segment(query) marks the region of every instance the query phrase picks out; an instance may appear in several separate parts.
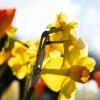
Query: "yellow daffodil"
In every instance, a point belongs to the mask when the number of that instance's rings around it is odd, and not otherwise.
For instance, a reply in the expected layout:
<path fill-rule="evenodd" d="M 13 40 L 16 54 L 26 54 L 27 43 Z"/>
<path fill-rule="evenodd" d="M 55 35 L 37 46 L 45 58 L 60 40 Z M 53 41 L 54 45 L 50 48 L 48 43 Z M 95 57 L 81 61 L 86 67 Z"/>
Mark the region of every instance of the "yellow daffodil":
<path fill-rule="evenodd" d="M 57 28 L 58 31 L 54 32 L 55 33 L 50 34 L 50 40 L 53 41 L 62 41 L 71 40 L 75 45 L 76 43 L 75 44 L 76 40 L 78 43 L 75 30 L 78 24 L 75 22 L 69 22 L 68 24 L 67 20 L 67 16 L 62 13 L 61 13 L 57 15 L 57 19 L 55 23 L 56 24 L 50 24 L 49 23 L 48 28 L 55 28 L 53 27 Z M 45 56 L 46 61 L 50 60 L 50 58 L 51 58 L 63 55 L 64 51 L 63 44 L 62 43 L 56 44 L 58 43 L 55 43 L 47 45 L 45 47 L 45 51 L 46 53 L 45 54 L 46 58 Z"/>
<path fill-rule="evenodd" d="M 56 56 L 51 59 L 44 64 L 41 71 L 41 77 L 49 88 L 54 91 L 56 92 L 60 91 L 59 95 L 58 100 L 71 100 L 71 98 L 74 93 L 76 89 L 76 84 L 77 82 L 84 83 L 88 81 L 89 77 L 89 72 L 92 71 L 95 65 L 95 60 L 92 58 L 88 57 L 88 48 L 86 43 L 84 40 L 84 39 L 76 37 L 76 33 L 74 29 L 76 28 L 77 24 L 73 22 L 67 23 L 63 14 L 61 13 L 60 13 L 57 18 L 57 20 L 55 24 L 51 25 L 49 25 L 49 28 L 55 27 L 59 29 L 57 32 L 50 35 L 50 40 L 53 41 L 64 41 L 63 45 L 61 46 L 63 51 L 63 55 Z M 44 52 L 47 53 L 54 50 L 58 50 L 59 48 L 58 44 L 54 44 L 57 46 L 52 46 L 51 48 L 49 44 L 48 48 L 49 49 Z M 53 56 L 57 54 L 55 53 L 54 53 Z M 58 45 L 58 49 L 57 47 Z M 61 51 L 60 52 L 61 54 Z"/>
<path fill-rule="evenodd" d="M 61 13 L 57 15 L 57 19 L 55 23 L 56 24 L 50 24 L 49 23 L 48 28 L 53 28 L 54 27 L 58 29 L 58 30 L 60 30 L 55 33 L 51 34 L 50 39 L 51 40 L 59 41 L 64 40 L 74 40 L 72 39 L 76 38 L 76 36 L 75 29 L 76 29 L 78 25 L 77 22 L 69 22 L 68 24 L 67 17 L 65 14 Z"/>
<path fill-rule="evenodd" d="M 76 82 L 84 83 L 88 81 L 89 77 L 89 71 L 93 70 L 95 63 L 94 59 L 87 56 L 83 55 L 85 53 L 82 53 L 87 51 L 80 51 L 83 50 L 78 48 L 78 46 L 81 44 L 74 45 L 69 41 L 70 42 L 65 42 L 64 45 L 64 55 L 63 59 L 62 57 L 56 57 L 52 59 L 46 64 L 44 66 L 41 72 L 41 76 L 42 78 L 49 88 L 56 92 L 58 92 L 60 89 L 60 94 L 58 98 L 60 98 L 57 100 L 69 100 L 74 92 L 76 88 Z M 82 48 L 85 49 L 85 48 L 86 47 Z"/>
<path fill-rule="evenodd" d="M 36 58 L 38 46 L 39 45 L 39 41 L 35 41 L 34 43 L 27 42 L 23 44 L 21 42 L 15 41 L 14 46 L 11 52 L 12 53 L 12 57 L 9 59 L 8 64 L 12 69 L 14 76 L 15 74 L 18 79 L 23 79 L 26 75 L 30 73 L 32 66 L 34 66 Z"/>
<path fill-rule="evenodd" d="M 64 100 L 65 97 L 65 100 L 66 100 L 66 97 L 67 99 L 71 98 L 71 95 L 74 91 L 75 91 L 76 87 L 75 89 L 76 85 L 75 82 L 77 82 L 84 83 L 88 81 L 89 77 L 89 71 L 92 71 L 95 65 L 95 62 L 93 58 L 88 57 L 88 55 L 82 55 L 86 53 L 83 53 L 86 52 L 85 46 L 85 44 L 83 48 L 84 49 L 82 52 L 82 49 L 80 49 L 77 47 L 78 46 L 81 44 L 78 42 L 77 41 L 77 46 L 75 45 L 73 45 L 69 42 L 65 42 L 67 43 L 64 43 L 64 60 L 62 65 L 62 69 L 66 70 L 66 76 L 67 74 L 70 78 L 69 82 L 71 82 L 68 86 L 68 83 L 66 83 L 66 87 L 70 87 L 69 86 L 73 88 L 69 89 L 72 91 L 69 91 L 66 92 L 66 90 L 63 86 L 61 89 L 62 93 L 61 91 L 60 94 L 59 98 L 60 100 Z M 74 47 L 71 49 L 69 49 L 71 45 L 72 46 Z M 67 96 L 67 93 L 68 92 L 70 95 L 70 96 Z M 81 43 L 83 44 L 85 43 Z M 68 73 L 67 71 L 68 69 Z M 73 80 L 75 81 L 72 81 Z"/>

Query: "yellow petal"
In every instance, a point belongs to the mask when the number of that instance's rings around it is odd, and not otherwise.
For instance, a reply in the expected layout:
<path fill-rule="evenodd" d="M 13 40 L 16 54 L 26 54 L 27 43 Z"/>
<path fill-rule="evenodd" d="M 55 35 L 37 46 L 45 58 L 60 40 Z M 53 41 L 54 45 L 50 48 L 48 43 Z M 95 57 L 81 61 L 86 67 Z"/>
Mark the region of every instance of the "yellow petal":
<path fill-rule="evenodd" d="M 55 27 L 55 24 L 50 24 L 46 27 L 49 28 Z"/>
<path fill-rule="evenodd" d="M 32 48 L 29 48 L 26 50 L 26 54 L 31 57 L 36 57 L 37 55 L 37 50 Z"/>
<path fill-rule="evenodd" d="M 12 66 L 16 65 L 16 60 L 18 60 L 14 57 L 13 57 L 8 60 L 8 64 L 10 67 L 14 67 Z"/>
<path fill-rule="evenodd" d="M 15 32 L 16 32 L 17 29 L 14 27 L 10 26 L 6 31 L 6 32 L 9 37 L 13 37 Z"/>
<path fill-rule="evenodd" d="M 71 42 L 69 41 L 67 42 L 65 42 L 64 45 L 64 59 L 62 67 L 65 68 L 70 68 L 71 67 L 70 58 L 71 58 L 69 52 L 69 48 L 71 44 Z"/>
<path fill-rule="evenodd" d="M 71 22 L 67 25 L 67 30 L 74 29 L 78 27 L 78 23 L 73 21 Z"/>
<path fill-rule="evenodd" d="M 56 71 L 59 71 L 61 67 L 63 60 L 63 58 L 61 57 L 56 57 L 58 58 L 54 58 L 47 63 L 43 68 L 41 72 L 41 77 L 47 86 L 52 90 L 56 92 L 58 92 L 61 88 L 62 83 L 65 78 L 65 76 L 57 74 L 56 75 Z"/>
<path fill-rule="evenodd" d="M 55 23 L 54 24 L 50 24 L 49 23 L 48 28 L 57 27 L 55 28 L 60 28 L 62 25 L 63 27 L 66 26 L 67 21 L 67 17 L 64 13 L 60 13 L 57 15 L 57 19 Z"/>
<path fill-rule="evenodd" d="M 32 57 L 34 58 L 29 59 L 29 62 L 34 66 L 36 61 L 36 57 Z"/>
<path fill-rule="evenodd" d="M 28 48 L 21 43 L 22 42 L 15 41 L 14 44 L 14 46 L 12 50 L 12 55 L 15 56 L 20 54 L 24 54 L 22 53 Z"/>
<path fill-rule="evenodd" d="M 17 56 L 15 57 L 11 57 L 8 61 L 8 65 L 11 67 L 13 67 L 17 65 L 23 65 L 24 64 L 24 60 L 21 58 L 19 57 L 21 56 Z"/>
<path fill-rule="evenodd" d="M 58 26 L 62 26 L 66 25 L 67 20 L 67 16 L 63 13 L 61 13 L 57 15 L 57 16 L 56 26 L 60 27 Z"/>
<path fill-rule="evenodd" d="M 86 47 L 86 43 L 84 39 L 83 38 L 79 38 L 76 42 L 76 45 L 80 50 L 85 48 Z"/>
<path fill-rule="evenodd" d="M 79 48 L 78 50 L 75 46 L 69 53 L 70 57 L 69 60 L 72 65 L 76 65 L 78 61 L 80 54 Z M 66 56 L 67 56 L 67 55 L 66 54 Z"/>
<path fill-rule="evenodd" d="M 75 93 L 76 87 L 75 81 L 69 79 L 69 81 L 67 78 L 66 81 L 65 79 L 61 89 L 58 99 L 59 100 L 73 100 L 71 99 L 74 93 Z"/>
<path fill-rule="evenodd" d="M 63 14 L 62 12 L 57 15 L 57 20 L 60 22 L 66 22 L 68 18 L 67 17 L 64 13 Z"/>
<path fill-rule="evenodd" d="M 96 63 L 94 59 L 90 57 L 84 57 L 80 59 L 78 63 L 80 65 L 85 67 L 90 71 L 92 71 L 93 70 Z"/>
<path fill-rule="evenodd" d="M 64 61 L 63 65 L 64 67 L 69 68 L 77 63 L 78 60 L 80 55 L 80 52 L 78 48 L 74 47 L 70 41 L 69 41 L 65 43 L 64 44 Z"/>
<path fill-rule="evenodd" d="M 52 41 L 58 41 L 69 40 L 69 34 L 66 33 L 62 31 L 58 31 L 58 32 L 51 34 L 50 39 Z"/>
<path fill-rule="evenodd" d="M 17 78 L 21 80 L 21 79 L 25 78 L 25 77 L 27 73 L 27 67 L 28 66 L 24 65 L 22 66 L 21 66 L 18 72 L 19 73 L 16 73 Z"/>

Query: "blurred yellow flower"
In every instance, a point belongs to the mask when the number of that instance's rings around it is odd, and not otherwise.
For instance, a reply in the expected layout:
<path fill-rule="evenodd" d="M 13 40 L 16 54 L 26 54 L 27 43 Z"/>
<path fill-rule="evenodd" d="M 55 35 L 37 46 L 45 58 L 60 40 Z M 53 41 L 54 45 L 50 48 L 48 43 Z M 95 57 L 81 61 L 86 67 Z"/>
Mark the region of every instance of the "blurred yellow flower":
<path fill-rule="evenodd" d="M 39 43 L 38 39 L 37 41 L 32 42 L 34 43 L 27 42 L 23 44 L 23 43 L 16 41 L 15 40 L 14 46 L 11 52 L 12 56 L 9 60 L 8 63 L 8 64 L 12 69 L 14 76 L 15 74 L 18 79 L 23 79 L 26 75 L 30 73 L 32 66 L 34 66 L 36 60 L 37 52 L 39 44 Z"/>
<path fill-rule="evenodd" d="M 6 29 L 6 34 L 9 35 L 7 36 L 11 38 L 15 36 L 14 35 L 17 29 L 15 27 L 11 26 Z"/>

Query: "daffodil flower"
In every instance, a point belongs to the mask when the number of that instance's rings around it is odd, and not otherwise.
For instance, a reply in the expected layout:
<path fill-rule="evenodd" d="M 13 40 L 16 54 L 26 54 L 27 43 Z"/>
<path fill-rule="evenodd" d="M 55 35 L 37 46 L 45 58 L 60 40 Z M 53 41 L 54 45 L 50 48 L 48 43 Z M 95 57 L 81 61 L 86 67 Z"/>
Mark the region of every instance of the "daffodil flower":
<path fill-rule="evenodd" d="M 75 92 L 76 88 L 76 84 L 77 82 L 82 83 L 84 83 L 88 81 L 90 75 L 89 74 L 94 68 L 95 64 L 95 60 L 93 58 L 89 57 L 88 56 L 88 48 L 86 43 L 84 39 L 80 38 L 77 37 L 74 28 L 76 28 L 76 23 L 70 22 L 72 23 L 67 24 L 67 22 L 65 22 L 65 19 L 62 13 L 58 15 L 56 23 L 52 25 L 49 25 L 50 28 L 55 27 L 59 29 L 60 30 L 50 35 L 50 40 L 53 41 L 64 41 L 62 47 L 63 49 L 61 50 L 64 50 L 62 54 L 64 55 L 62 55 L 56 56 L 51 59 L 43 65 L 41 72 L 41 77 L 44 81 L 47 86 L 52 90 L 56 92 L 60 91 L 59 95 L 58 100 L 70 100 L 72 96 Z M 54 44 L 57 46 L 52 46 L 51 49 L 49 44 L 48 48 L 52 50 L 51 51 L 56 50 L 60 47 L 58 45 L 59 44 Z M 50 53 L 50 50 L 46 50 L 45 54 L 46 52 L 48 55 L 48 51 Z M 56 52 L 55 54 L 52 55 L 56 55 Z M 58 46 L 58 48 L 56 47 Z M 57 48 L 54 48 L 55 47 Z M 60 52 L 61 54 L 61 51 Z"/>
<path fill-rule="evenodd" d="M 60 31 L 55 32 L 52 34 L 51 34 L 50 38 L 51 42 L 52 40 L 55 41 L 53 40 L 57 41 L 68 40 L 72 40 L 76 38 L 76 34 L 75 29 L 76 29 L 78 25 L 77 22 L 72 21 L 74 22 L 68 22 L 67 16 L 65 14 L 61 13 L 57 15 L 57 19 L 55 23 L 56 24 L 50 24 L 49 23 L 48 28 L 53 28 L 54 27 L 58 29 Z"/>
<path fill-rule="evenodd" d="M 55 41 L 56 42 L 58 42 L 63 41 L 61 42 L 69 40 L 73 42 L 73 44 L 76 44 L 76 42 L 80 42 L 81 41 L 77 41 L 77 38 L 75 30 L 78 25 L 76 22 L 68 22 L 67 17 L 65 14 L 61 13 L 57 15 L 57 19 L 55 23 L 54 24 L 50 24 L 49 23 L 48 28 L 53 29 L 51 28 L 56 28 L 57 31 L 55 31 L 51 34 L 50 35 L 50 42 Z M 63 44 L 61 43 L 52 43 L 50 44 L 45 46 L 45 50 L 46 54 L 45 52 L 45 57 L 44 60 L 45 58 L 44 62 L 47 62 L 51 58 L 63 55 L 64 51 Z"/>
<path fill-rule="evenodd" d="M 8 63 L 8 64 L 11 68 L 12 70 L 14 75 L 19 79 L 23 79 L 26 75 L 30 73 L 31 71 L 32 66 L 34 66 L 36 58 L 38 46 L 39 45 L 39 41 L 35 41 L 34 43 L 27 42 L 23 44 L 23 43 L 16 41 L 15 40 L 14 46 L 11 52 L 12 56 L 9 60 Z"/>
<path fill-rule="evenodd" d="M 48 87 L 52 90 L 56 92 L 60 91 L 60 94 L 58 98 L 60 98 L 57 100 L 69 100 L 74 92 L 76 88 L 76 82 L 84 83 L 88 81 L 89 77 L 89 71 L 92 71 L 94 67 L 95 63 L 94 59 L 87 56 L 83 56 L 84 53 L 82 53 L 87 51 L 81 51 L 75 44 L 75 46 L 69 41 L 70 42 L 65 42 L 64 45 L 64 57 L 56 57 L 52 59 L 46 64 L 44 66 L 41 72 L 41 76 L 44 81 Z M 83 50 L 85 48 L 84 46 Z"/>

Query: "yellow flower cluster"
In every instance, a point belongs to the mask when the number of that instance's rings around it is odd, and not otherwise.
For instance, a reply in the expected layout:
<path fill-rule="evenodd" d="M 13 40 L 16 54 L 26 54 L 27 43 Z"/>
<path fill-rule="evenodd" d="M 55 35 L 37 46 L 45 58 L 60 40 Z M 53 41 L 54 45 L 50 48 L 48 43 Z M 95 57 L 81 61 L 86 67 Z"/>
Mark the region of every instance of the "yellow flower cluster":
<path fill-rule="evenodd" d="M 76 29 L 77 25 L 77 23 L 75 22 L 70 22 L 68 23 L 66 18 L 68 18 L 62 13 L 60 13 L 57 17 L 57 19 L 55 24 L 51 24 L 47 27 L 52 28 L 57 28 L 58 30 L 58 31 L 51 34 L 50 36 L 50 40 L 53 41 L 64 41 L 64 43 L 59 45 L 60 44 L 55 43 L 53 44 L 47 45 L 45 49 L 46 54 L 46 58 L 48 55 L 48 57 L 52 54 L 53 56 L 50 60 L 43 65 L 43 68 L 41 72 L 41 77 L 44 81 L 47 86 L 52 90 L 56 92 L 60 91 L 59 95 L 58 100 L 70 100 L 76 89 L 76 84 L 77 82 L 84 83 L 88 81 L 89 77 L 89 72 L 93 70 L 95 65 L 95 61 L 93 58 L 89 57 L 88 56 L 88 48 L 86 42 L 85 43 L 84 39 L 80 38 L 77 37 L 75 29 Z M 53 52 L 53 51 L 57 51 L 58 52 Z"/>
<path fill-rule="evenodd" d="M 12 58 L 11 56 L 9 60 L 8 59 L 8 64 L 11 68 L 13 72 L 14 75 L 19 79 L 23 79 L 26 75 L 30 73 L 31 71 L 32 66 L 34 66 L 36 59 L 37 53 L 39 42 L 37 39 L 35 42 L 34 40 L 34 43 L 27 42 L 23 43 L 16 41 L 14 42 L 14 46 L 11 51 Z"/>

